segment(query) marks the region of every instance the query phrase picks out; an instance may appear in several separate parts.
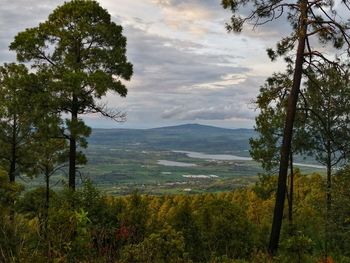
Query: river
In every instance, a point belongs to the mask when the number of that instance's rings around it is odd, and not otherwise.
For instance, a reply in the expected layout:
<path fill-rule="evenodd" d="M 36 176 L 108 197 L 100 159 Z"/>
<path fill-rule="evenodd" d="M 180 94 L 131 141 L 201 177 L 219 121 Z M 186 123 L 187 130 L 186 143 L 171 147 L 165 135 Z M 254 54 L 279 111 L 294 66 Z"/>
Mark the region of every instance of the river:
<path fill-rule="evenodd" d="M 225 154 L 207 154 L 198 152 L 186 151 L 175 151 L 175 150 L 172 152 L 178 153 L 182 153 L 191 158 L 203 159 L 208 160 L 212 160 L 231 161 L 251 161 L 254 160 L 250 157 L 245 157 L 233 155 Z M 295 166 L 307 167 L 311 168 L 324 169 L 327 167 L 321 165 L 311 164 L 298 163 L 294 163 Z"/>

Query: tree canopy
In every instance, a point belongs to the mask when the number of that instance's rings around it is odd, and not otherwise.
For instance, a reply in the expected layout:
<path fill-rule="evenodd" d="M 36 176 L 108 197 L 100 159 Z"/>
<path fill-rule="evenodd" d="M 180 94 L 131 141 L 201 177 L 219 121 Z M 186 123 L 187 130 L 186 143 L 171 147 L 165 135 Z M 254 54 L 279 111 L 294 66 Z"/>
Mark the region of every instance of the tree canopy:
<path fill-rule="evenodd" d="M 27 29 L 17 35 L 11 44 L 10 49 L 16 51 L 18 61 L 31 62 L 35 70 L 49 72 L 51 77 L 53 93 L 57 102 L 57 109 L 63 113 L 69 114 L 70 118 L 65 120 L 66 131 L 64 135 L 68 138 L 70 146 L 69 161 L 69 184 L 71 188 L 75 189 L 75 183 L 77 156 L 77 146 L 86 147 L 85 137 L 90 134 L 90 130 L 78 115 L 83 114 L 98 113 L 115 120 L 120 120 L 124 118 L 124 114 L 117 110 L 108 108 L 98 101 L 109 91 L 115 92 L 124 98 L 128 92 L 123 80 L 129 80 L 133 72 L 132 64 L 126 60 L 126 39 L 122 34 L 122 27 L 113 22 L 108 12 L 95 1 L 85 0 L 73 0 L 58 7 L 50 14 L 47 20 L 36 27 Z"/>

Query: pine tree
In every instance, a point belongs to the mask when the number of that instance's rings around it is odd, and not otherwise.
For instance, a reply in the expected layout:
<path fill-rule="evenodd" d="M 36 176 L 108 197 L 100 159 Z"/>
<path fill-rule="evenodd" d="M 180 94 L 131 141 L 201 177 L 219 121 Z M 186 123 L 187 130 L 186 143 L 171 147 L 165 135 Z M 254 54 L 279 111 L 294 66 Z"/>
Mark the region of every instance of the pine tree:
<path fill-rule="evenodd" d="M 336 49 L 344 48 L 347 54 L 350 49 L 349 22 L 338 15 L 334 7 L 334 1 L 324 0 L 305 0 L 291 1 L 281 0 L 277 1 L 269 0 L 222 0 L 222 4 L 225 9 L 230 9 L 233 14 L 230 23 L 226 24 L 229 31 L 241 32 L 244 24 L 250 21 L 255 26 L 259 26 L 279 20 L 285 19 L 290 23 L 292 30 L 290 35 L 284 37 L 277 44 L 276 50 L 269 49 L 268 54 L 273 61 L 279 56 L 283 56 L 288 63 L 294 63 L 293 70 L 294 68 L 292 87 L 287 100 L 287 110 L 284 125 L 280 161 L 277 194 L 269 245 L 268 248 L 270 254 L 275 254 L 278 248 L 278 246 L 282 222 L 286 189 L 286 185 L 293 133 L 293 128 L 297 105 L 303 73 L 306 67 L 317 70 L 320 63 L 328 63 L 339 67 L 336 60 L 331 59 L 323 54 L 314 43 L 320 41 L 323 45 L 329 43 Z M 341 2 L 344 7 L 345 12 L 350 12 L 349 1 L 346 0 Z M 249 13 L 243 17 L 238 12 L 244 7 L 248 7 Z"/>
<path fill-rule="evenodd" d="M 126 52 L 126 39 L 122 34 L 122 27 L 111 21 L 111 16 L 96 1 L 84 0 L 73 0 L 58 7 L 51 13 L 46 21 L 33 28 L 27 29 L 16 36 L 14 41 L 9 48 L 17 52 L 17 59 L 21 61 L 32 62 L 35 69 L 50 72 L 55 96 L 57 97 L 57 107 L 63 113 L 68 114 L 70 118 L 65 119 L 66 135 L 69 142 L 69 185 L 71 189 L 75 190 L 76 167 L 79 147 L 86 147 L 86 138 L 91 132 L 79 115 L 90 113 L 98 113 L 115 120 L 123 120 L 125 116 L 121 112 L 109 109 L 103 104 L 97 102 L 110 91 L 115 92 L 123 97 L 127 95 L 127 90 L 122 80 L 129 80 L 133 72 L 131 64 L 127 61 Z"/>

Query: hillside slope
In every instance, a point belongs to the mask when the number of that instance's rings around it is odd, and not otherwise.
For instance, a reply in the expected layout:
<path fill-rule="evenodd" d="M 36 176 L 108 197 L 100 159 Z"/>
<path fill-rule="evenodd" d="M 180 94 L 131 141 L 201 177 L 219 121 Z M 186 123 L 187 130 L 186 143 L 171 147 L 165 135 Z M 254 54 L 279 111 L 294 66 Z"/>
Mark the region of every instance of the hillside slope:
<path fill-rule="evenodd" d="M 208 153 L 232 153 L 246 151 L 249 149 L 249 139 L 257 134 L 251 129 L 228 129 L 196 124 L 187 124 L 183 125 L 148 129 L 94 129 L 89 140 L 90 145 L 98 145 L 131 146 L 159 150 L 181 150 L 198 151 Z"/>

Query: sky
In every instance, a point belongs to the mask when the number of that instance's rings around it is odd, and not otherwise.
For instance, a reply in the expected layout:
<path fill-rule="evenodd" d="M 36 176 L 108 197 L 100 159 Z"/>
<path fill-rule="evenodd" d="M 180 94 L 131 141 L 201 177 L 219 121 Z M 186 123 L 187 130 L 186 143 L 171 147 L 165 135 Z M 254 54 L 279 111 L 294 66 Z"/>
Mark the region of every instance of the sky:
<path fill-rule="evenodd" d="M 276 41 L 280 39 L 281 32 L 285 33 L 288 28 L 287 22 L 283 20 L 257 28 L 247 25 L 241 34 L 228 33 L 225 28 L 225 23 L 229 21 L 231 13 L 221 7 L 220 0 L 99 0 L 100 5 L 110 13 L 113 21 L 123 26 L 123 33 L 127 38 L 127 58 L 134 65 L 134 74 L 130 82 L 127 82 L 128 94 L 124 99 L 115 94 L 109 94 L 103 99 L 111 107 L 127 113 L 127 120 L 123 123 L 117 123 L 97 115 L 82 116 L 87 124 L 95 128 L 147 128 L 192 123 L 196 123 L 231 128 L 253 128 L 254 118 L 258 114 L 254 101 L 264 80 L 274 72 L 283 70 L 284 66 L 281 61 L 271 62 L 267 56 L 266 49 L 275 45 Z M 45 21 L 54 8 L 65 3 L 60 0 L 0 0 L 0 64 L 15 61 L 15 54 L 7 49 L 16 34 L 24 29 L 37 26 L 39 22 Z"/>

